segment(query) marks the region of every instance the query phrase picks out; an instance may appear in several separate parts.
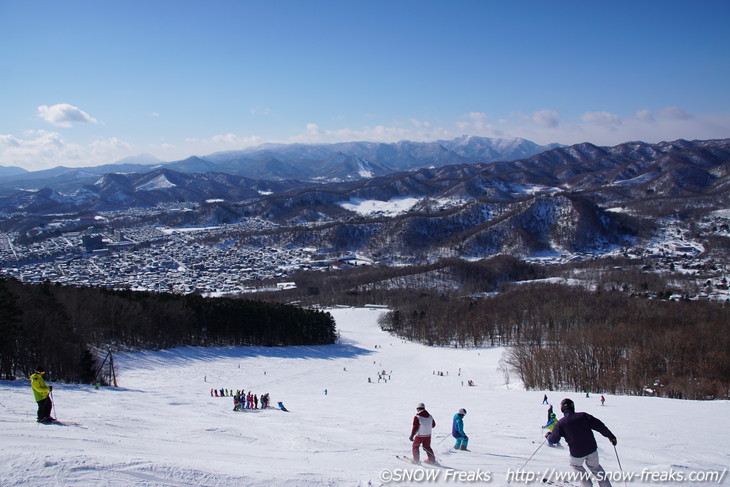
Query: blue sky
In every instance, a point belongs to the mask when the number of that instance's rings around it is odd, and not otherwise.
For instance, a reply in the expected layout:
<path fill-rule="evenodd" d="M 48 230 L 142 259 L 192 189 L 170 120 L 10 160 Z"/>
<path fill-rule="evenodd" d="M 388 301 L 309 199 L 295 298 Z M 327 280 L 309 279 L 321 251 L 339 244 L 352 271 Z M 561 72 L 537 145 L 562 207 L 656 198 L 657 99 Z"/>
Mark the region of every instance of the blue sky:
<path fill-rule="evenodd" d="M 603 146 L 634 140 L 730 138 L 730 4 L 727 0 L 542 1 L 383 1 L 187 0 L 53 1 L 1 0 L 0 9 L 0 165 L 16 165 L 32 170 L 50 167 L 96 165 L 147 152 L 164 161 L 253 146 L 266 142 L 311 143 L 362 140 L 384 141 L 449 139 L 463 134 L 493 137 L 523 137 L 542 144 L 591 142 Z"/>

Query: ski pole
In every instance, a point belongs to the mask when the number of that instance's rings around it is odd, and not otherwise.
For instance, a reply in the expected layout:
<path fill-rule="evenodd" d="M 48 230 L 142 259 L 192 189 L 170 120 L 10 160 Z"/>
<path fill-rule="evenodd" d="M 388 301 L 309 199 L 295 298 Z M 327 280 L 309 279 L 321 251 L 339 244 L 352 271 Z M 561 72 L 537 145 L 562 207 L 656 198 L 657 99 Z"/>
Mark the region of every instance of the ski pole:
<path fill-rule="evenodd" d="M 518 470 L 519 471 L 523 469 L 535 455 L 540 448 L 544 445 L 547 440 L 547 438 L 545 438 L 535 451 L 533 453 Z"/>
<path fill-rule="evenodd" d="M 52 391 L 53 390 L 49 391 L 49 396 L 50 394 L 52 405 L 53 411 L 53 415 L 57 420 L 57 416 L 55 406 L 55 400 L 53 397 Z"/>
<path fill-rule="evenodd" d="M 617 450 L 616 445 L 613 445 L 620 471 L 621 472 L 625 487 L 626 487 L 626 479 L 623 473 L 623 471 L 619 456 Z"/>
<path fill-rule="evenodd" d="M 450 435 L 447 435 L 443 437 L 438 443 L 440 445 L 445 439 L 450 437 Z"/>

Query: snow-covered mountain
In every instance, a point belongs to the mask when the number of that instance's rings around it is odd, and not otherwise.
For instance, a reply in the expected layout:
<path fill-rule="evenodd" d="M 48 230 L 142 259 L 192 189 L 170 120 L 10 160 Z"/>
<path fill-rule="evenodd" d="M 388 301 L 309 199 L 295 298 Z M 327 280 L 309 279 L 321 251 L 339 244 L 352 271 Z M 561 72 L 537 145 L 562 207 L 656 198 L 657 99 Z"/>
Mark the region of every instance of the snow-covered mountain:
<path fill-rule="evenodd" d="M 79 174 L 100 175 L 111 172 L 122 173 L 140 173 L 149 171 L 153 167 L 164 167 L 178 172 L 191 173 L 218 172 L 256 179 L 278 180 L 291 179 L 304 181 L 329 182 L 356 180 L 427 167 L 438 167 L 449 164 L 478 163 L 497 161 L 509 161 L 534 155 L 558 145 L 541 146 L 523 139 L 496 139 L 470 136 L 435 142 L 418 142 L 404 141 L 392 144 L 368 142 L 353 142 L 329 144 L 267 144 L 243 150 L 221 152 L 203 156 L 192 156 L 181 161 L 162 162 L 147 154 L 129 157 L 112 164 L 79 168 L 58 167 L 34 172 L 0 167 L 0 188 L 51 186 L 70 179 L 79 179 Z"/>
<path fill-rule="evenodd" d="M 730 401 L 695 401 L 607 395 L 603 406 L 599 395 L 560 391 L 525 391 L 518 377 L 504 368 L 502 348 L 436 348 L 408 342 L 380 330 L 376 322 L 384 309 L 332 309 L 341 337 L 339 344 L 313 347 L 267 347 L 179 348 L 167 350 L 120 353 L 114 356 L 118 388 L 52 382 L 55 415 L 63 424 L 36 424 L 34 403 L 28 380 L 0 381 L 0 421 L 1 425 L 0 476 L 4 487 L 108 486 L 189 487 L 330 487 L 334 486 L 371 487 L 425 485 L 543 485 L 540 480 L 570 474 L 567 446 L 552 448 L 542 444 L 548 406 L 542 403 L 544 393 L 555 406 L 565 397 L 573 398 L 579 411 L 585 411 L 602 420 L 619 440 L 616 448 L 596 432 L 600 460 L 615 486 L 686 485 L 701 487 L 727 484 L 728 470 L 727 433 L 730 428 Z M 411 456 L 410 431 L 416 405 L 423 401 L 436 422 L 432 444 L 438 461 L 459 471 L 429 470 L 403 463 L 395 455 Z M 274 409 L 234 412 L 232 397 L 210 397 L 212 388 L 270 393 L 273 407 L 281 400 L 290 413 Z M 469 437 L 469 452 L 453 451 L 451 420 L 460 408 L 465 408 L 464 428 Z M 679 419 L 690 418 L 693 424 L 686 432 L 674 427 Z"/>
<path fill-rule="evenodd" d="M 122 159 L 114 163 L 116 165 L 153 165 L 162 163 L 163 161 L 150 154 L 137 154 L 139 155 L 130 156 Z"/>
<path fill-rule="evenodd" d="M 593 252 L 606 247 L 629 245 L 639 234 L 648 234 L 658 216 L 697 218 L 730 205 L 730 139 L 709 141 L 678 141 L 656 144 L 634 142 L 608 148 L 585 143 L 567 147 L 558 147 L 524 159 L 502 162 L 445 165 L 375 176 L 386 168 L 362 156 L 336 152 L 316 167 L 321 181 L 343 172 L 358 173 L 358 179 L 339 183 L 303 182 L 292 179 L 276 181 L 250 178 L 219 172 L 179 172 L 167 166 L 142 173 L 92 175 L 78 171 L 59 176 L 53 188 L 16 190 L 0 197 L 0 207 L 8 213 L 22 212 L 20 226 L 13 226 L 12 219 L 5 223 L 5 229 L 24 228 L 34 224 L 29 215 L 152 207 L 160 203 L 179 202 L 198 204 L 198 210 L 181 215 L 165 216 L 167 225 L 212 223 L 211 214 L 225 215 L 225 222 L 256 218 L 274 223 L 283 230 L 266 234 L 270 245 L 314 245 L 343 252 L 363 251 L 376 256 L 417 255 L 418 260 L 447 256 L 478 257 L 500 253 L 529 256 L 536 253 Z M 363 203 L 375 209 L 395 200 L 409 200 L 408 212 L 361 212 L 356 206 Z M 268 158 L 256 163 L 260 171 L 273 170 L 297 174 L 296 164 Z M 380 160 L 415 157 L 416 149 L 396 150 L 397 144 L 381 148 Z M 486 152 L 492 142 L 471 138 L 459 141 L 459 147 Z M 186 160 L 186 169 L 210 169 L 215 163 L 198 157 Z M 309 154 L 323 156 L 326 148 L 306 146 Z M 438 154 L 461 156 L 439 144 Z M 366 143 L 350 145 L 353 152 L 367 151 Z M 295 147 L 285 146 L 281 154 L 300 153 Z M 225 210 L 210 213 L 210 200 Z M 422 144 L 418 150 L 431 153 Z"/>

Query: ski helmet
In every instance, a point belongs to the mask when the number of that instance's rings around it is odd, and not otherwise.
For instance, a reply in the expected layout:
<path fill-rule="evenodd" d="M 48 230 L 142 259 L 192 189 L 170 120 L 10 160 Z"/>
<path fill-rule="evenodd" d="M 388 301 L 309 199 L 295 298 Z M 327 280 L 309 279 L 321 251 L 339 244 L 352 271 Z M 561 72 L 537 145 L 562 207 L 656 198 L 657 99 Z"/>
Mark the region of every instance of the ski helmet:
<path fill-rule="evenodd" d="M 574 403 L 571 399 L 567 398 L 566 398 L 561 401 L 561 402 L 560 406 L 561 410 L 564 414 L 567 412 L 573 412 L 575 411 L 575 407 Z"/>
<path fill-rule="evenodd" d="M 462 415 L 466 415 L 467 411 L 463 408 L 461 408 L 458 412 L 458 414 Z"/>
<path fill-rule="evenodd" d="M 421 402 L 420 404 L 419 402 L 417 406 L 416 409 L 421 410 L 425 410 L 425 404 Z"/>
<path fill-rule="evenodd" d="M 44 367 L 39 365 L 39 366 L 36 367 L 35 371 L 38 373 L 46 372 Z"/>

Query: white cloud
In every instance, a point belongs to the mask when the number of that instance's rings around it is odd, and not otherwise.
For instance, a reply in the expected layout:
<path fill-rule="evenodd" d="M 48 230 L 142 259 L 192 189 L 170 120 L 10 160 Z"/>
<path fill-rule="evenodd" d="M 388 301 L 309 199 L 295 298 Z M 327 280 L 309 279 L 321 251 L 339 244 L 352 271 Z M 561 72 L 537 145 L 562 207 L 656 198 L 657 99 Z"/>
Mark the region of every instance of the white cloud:
<path fill-rule="evenodd" d="M 220 145 L 233 146 L 239 148 L 255 145 L 262 143 L 262 138 L 255 136 L 248 136 L 242 137 L 232 133 L 215 135 L 203 143 L 222 144 Z"/>
<path fill-rule="evenodd" d="M 255 107 L 250 108 L 250 113 L 253 115 L 264 115 L 262 116 L 268 115 L 272 112 L 270 108 L 266 107 L 255 106 Z"/>
<path fill-rule="evenodd" d="M 132 150 L 132 147 L 127 143 L 116 137 L 111 137 L 106 139 L 98 139 L 91 142 L 90 146 L 93 152 L 102 156 L 109 153 L 115 152 L 128 151 Z"/>
<path fill-rule="evenodd" d="M 432 126 L 430 122 L 414 119 L 409 119 L 411 126 L 404 127 L 380 125 L 357 128 L 322 129 L 317 123 L 307 123 L 303 132 L 278 142 L 287 143 L 330 143 L 360 141 L 369 141 L 389 143 L 407 140 L 425 141 L 453 137 L 453 133 L 447 129 Z"/>
<path fill-rule="evenodd" d="M 460 117 L 462 120 L 456 122 L 456 126 L 463 132 L 482 131 L 489 128 L 488 120 L 488 116 L 481 112 L 471 112 L 464 114 Z"/>
<path fill-rule="evenodd" d="M 70 143 L 63 139 L 58 132 L 52 131 L 39 130 L 26 132 L 22 138 L 7 134 L 0 136 L 0 164 L 21 166 L 29 170 L 38 170 L 61 165 L 76 167 L 81 166 L 90 166 L 114 162 L 128 155 L 131 149 L 129 144 L 115 137 L 96 139 L 86 145 Z"/>
<path fill-rule="evenodd" d="M 306 127 L 305 132 L 308 136 L 312 136 L 317 137 L 323 134 L 323 132 L 316 123 L 311 123 L 311 122 L 306 124 Z"/>
<path fill-rule="evenodd" d="M 489 123 L 489 116 L 481 112 L 470 112 L 460 116 L 460 120 L 455 123 L 459 133 L 453 135 L 474 135 L 488 137 L 502 137 L 504 132 L 491 123 Z M 498 122 L 503 125 L 503 119 Z M 440 138 L 450 138 L 447 136 L 443 136 Z"/>
<path fill-rule="evenodd" d="M 548 128 L 553 128 L 558 126 L 560 121 L 560 114 L 553 110 L 544 109 L 534 112 L 531 117 L 531 120 L 541 126 Z"/>
<path fill-rule="evenodd" d="M 669 106 L 671 107 L 666 107 L 659 111 L 659 115 L 664 118 L 676 120 L 687 120 L 693 118 L 685 110 L 679 107 L 673 106 Z"/>
<path fill-rule="evenodd" d="M 20 146 L 20 142 L 13 136 L 9 134 L 0 134 L 0 145 L 8 147 L 18 147 Z"/>
<path fill-rule="evenodd" d="M 619 125 L 622 123 L 621 119 L 618 115 L 605 111 L 590 111 L 585 113 L 580 117 L 584 122 L 593 124 L 602 125 Z"/>
<path fill-rule="evenodd" d="M 429 122 L 416 119 L 410 119 L 410 122 L 419 130 L 432 130 L 433 128 L 432 124 Z"/>
<path fill-rule="evenodd" d="M 652 122 L 656 120 L 652 111 L 647 109 L 642 109 L 635 112 L 635 118 L 646 122 Z"/>
<path fill-rule="evenodd" d="M 190 137 L 186 138 L 180 143 L 174 143 L 173 141 L 163 140 L 158 144 L 153 145 L 145 149 L 145 152 L 150 152 L 162 160 L 169 161 L 187 158 L 192 155 L 205 155 L 217 152 L 234 150 L 238 150 L 259 145 L 267 141 L 258 136 L 243 136 L 232 133 L 225 134 L 218 134 L 205 138 L 198 138 Z"/>
<path fill-rule="evenodd" d="M 75 124 L 88 123 L 97 124 L 97 120 L 82 110 L 69 104 L 63 103 L 50 106 L 46 105 L 42 105 L 38 107 L 38 116 L 42 119 L 56 126 L 65 127 L 70 127 Z"/>

